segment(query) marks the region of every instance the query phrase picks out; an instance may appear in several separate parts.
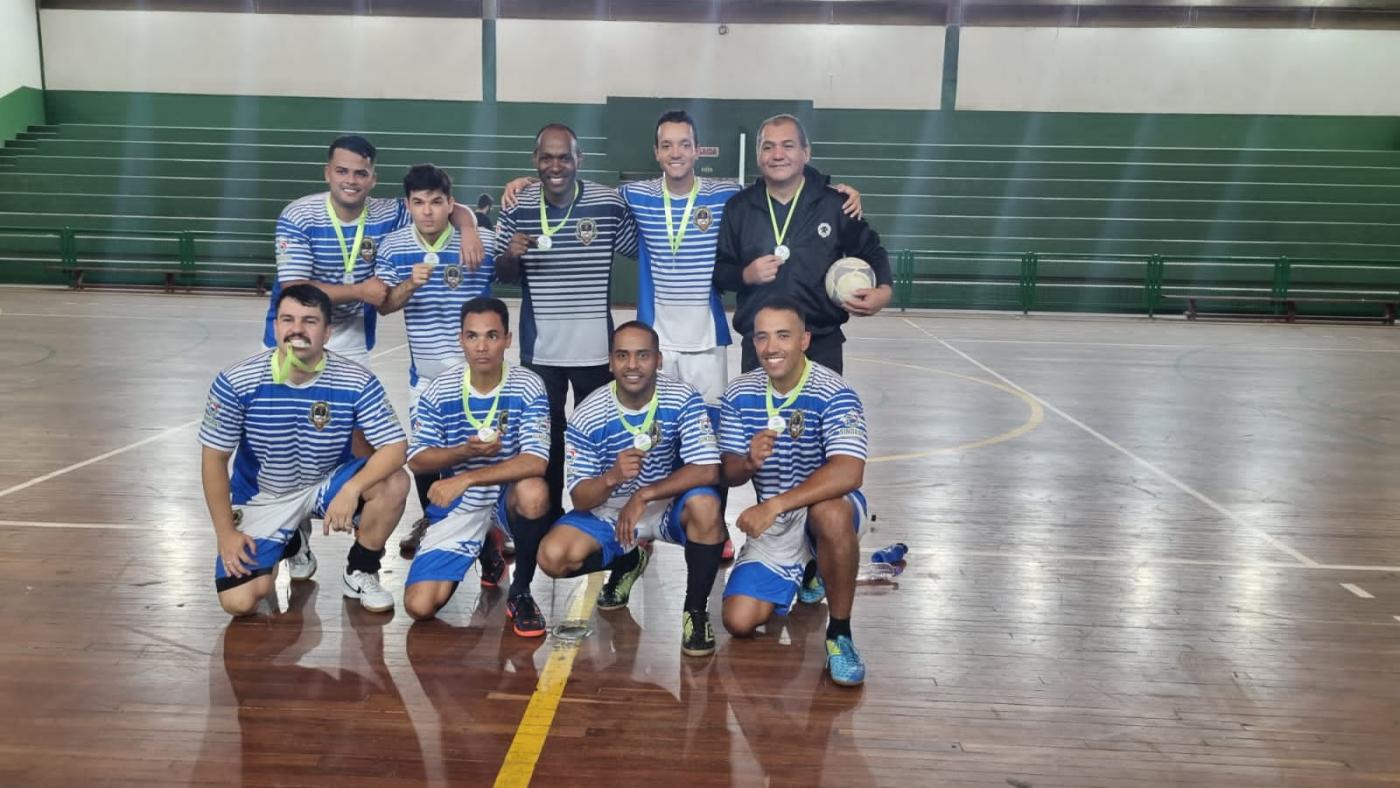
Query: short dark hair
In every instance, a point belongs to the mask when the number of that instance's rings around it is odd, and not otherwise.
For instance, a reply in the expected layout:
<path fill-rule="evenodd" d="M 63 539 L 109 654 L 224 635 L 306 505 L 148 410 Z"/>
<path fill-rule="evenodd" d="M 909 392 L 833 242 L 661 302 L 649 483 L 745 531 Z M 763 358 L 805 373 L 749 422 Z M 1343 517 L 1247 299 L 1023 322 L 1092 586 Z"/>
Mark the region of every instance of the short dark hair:
<path fill-rule="evenodd" d="M 543 134 L 549 131 L 562 131 L 567 133 L 571 139 L 575 150 L 579 149 L 578 137 L 572 128 L 566 124 L 561 122 L 551 122 L 540 128 L 536 135 L 535 140 L 534 150 L 538 152 Z"/>
<path fill-rule="evenodd" d="M 432 164 L 425 163 L 410 167 L 403 180 L 404 192 L 406 198 L 414 192 L 421 191 L 439 191 L 448 197 L 452 197 L 452 184 L 450 176 L 442 169 Z"/>
<path fill-rule="evenodd" d="M 331 299 L 324 291 L 309 283 L 298 283 L 284 288 L 280 291 L 275 308 L 275 312 L 280 311 L 281 302 L 290 298 L 304 306 L 313 306 L 318 307 L 327 325 L 331 324 L 333 307 Z"/>
<path fill-rule="evenodd" d="M 509 311 L 507 305 L 500 299 L 488 296 L 479 296 L 471 299 L 462 305 L 459 314 L 459 328 L 463 325 L 467 314 L 481 314 L 492 312 L 498 316 L 505 331 L 509 333 Z"/>
<path fill-rule="evenodd" d="M 639 320 L 632 320 L 617 326 L 613 331 L 609 338 L 609 350 L 610 354 L 614 347 L 616 338 L 622 331 L 632 329 L 644 331 L 650 336 L 653 350 L 659 350 L 659 336 L 653 327 Z"/>
<path fill-rule="evenodd" d="M 353 134 L 340 136 L 333 140 L 328 149 L 327 156 L 328 161 L 332 158 L 336 149 L 344 149 L 361 156 L 373 162 L 375 161 L 377 154 L 376 148 L 369 140 L 362 136 Z"/>
<path fill-rule="evenodd" d="M 698 132 L 693 118 L 686 111 L 677 109 L 665 112 L 658 119 L 656 125 L 654 145 L 659 143 L 659 131 L 661 126 L 666 123 L 684 123 L 689 125 L 693 142 L 698 146 Z"/>
<path fill-rule="evenodd" d="M 796 300 L 786 296 L 775 296 L 763 304 L 755 313 L 767 310 L 785 311 L 793 313 L 798 319 L 805 331 L 807 326 L 804 312 L 801 306 Z"/>
<path fill-rule="evenodd" d="M 756 135 L 757 139 L 757 143 L 760 147 L 762 143 L 762 131 L 769 126 L 785 122 L 793 123 L 797 129 L 801 146 L 805 149 L 810 147 L 809 141 L 805 128 L 800 119 L 793 115 L 785 113 L 781 113 L 770 117 L 762 122 Z"/>
<path fill-rule="evenodd" d="M 491 196 L 486 193 L 480 193 L 476 202 L 476 206 L 478 210 L 489 210 L 494 204 Z"/>

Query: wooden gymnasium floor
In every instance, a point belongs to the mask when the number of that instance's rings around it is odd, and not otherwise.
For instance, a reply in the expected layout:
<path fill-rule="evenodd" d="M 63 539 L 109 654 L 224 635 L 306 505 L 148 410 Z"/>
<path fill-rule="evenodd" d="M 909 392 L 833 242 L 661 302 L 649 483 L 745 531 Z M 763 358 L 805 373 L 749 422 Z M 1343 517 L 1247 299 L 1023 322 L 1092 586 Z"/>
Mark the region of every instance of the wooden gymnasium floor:
<path fill-rule="evenodd" d="M 591 617 L 595 631 L 578 648 L 503 634 L 503 599 L 466 583 L 438 622 L 412 626 L 403 612 L 376 617 L 341 599 L 335 579 L 348 537 L 316 537 L 320 582 L 290 591 L 283 575 L 274 614 L 231 624 L 217 606 L 210 580 L 214 544 L 200 497 L 194 436 L 210 377 L 256 348 L 265 303 L 259 299 L 0 289 L 0 698 L 0 785 L 252 784 L 492 784 L 687 785 L 1341 785 L 1400 781 L 1400 396 L 1400 336 L 1394 328 L 1005 315 L 891 314 L 855 323 L 847 370 L 868 404 L 875 456 L 864 487 L 879 517 L 866 549 L 903 539 L 913 551 L 898 585 L 860 588 L 854 626 L 871 674 L 863 690 L 836 689 L 822 675 L 824 607 L 802 609 L 754 642 L 721 641 L 714 658 L 683 659 L 677 649 L 684 566 L 678 549 L 662 545 L 629 610 Z M 588 608 L 588 581 L 536 579 L 535 591 L 553 624 Z M 401 406 L 406 390 L 402 325 L 389 319 L 374 365 Z M 399 595 L 406 564 L 387 559 L 385 581 Z"/>

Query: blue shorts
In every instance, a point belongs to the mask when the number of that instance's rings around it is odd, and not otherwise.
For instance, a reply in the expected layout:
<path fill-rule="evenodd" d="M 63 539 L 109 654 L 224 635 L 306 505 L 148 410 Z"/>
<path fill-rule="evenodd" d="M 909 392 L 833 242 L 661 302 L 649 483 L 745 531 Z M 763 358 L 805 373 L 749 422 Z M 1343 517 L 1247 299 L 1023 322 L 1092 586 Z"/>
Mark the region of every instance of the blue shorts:
<path fill-rule="evenodd" d="M 256 548 L 256 556 L 251 575 L 232 579 L 226 572 L 221 557 L 216 556 L 214 577 L 217 590 L 223 591 L 261 575 L 269 574 L 281 559 L 290 539 L 301 523 L 307 519 L 324 517 L 325 509 L 339 492 L 345 483 L 363 468 L 368 459 L 358 458 L 338 466 L 319 484 L 267 501 L 247 503 L 234 507 L 237 530 L 253 538 Z"/>
<path fill-rule="evenodd" d="M 679 545 L 686 544 L 685 530 L 681 518 L 685 502 L 693 496 L 712 496 L 718 498 L 718 493 L 713 487 L 701 486 L 687 491 L 676 498 L 654 501 L 648 505 L 634 530 L 636 540 L 653 539 Z M 558 520 L 552 527 L 569 526 L 584 532 L 600 545 L 604 566 L 610 565 L 614 561 L 631 550 L 623 548 L 616 535 L 616 514 L 606 510 L 601 517 L 593 512 L 571 511 Z"/>
<path fill-rule="evenodd" d="M 806 526 L 808 510 L 804 508 L 785 513 L 772 527 L 757 538 L 747 540 L 740 550 L 725 586 L 723 597 L 745 596 L 774 604 L 774 614 L 784 615 L 789 611 L 799 589 L 806 562 L 816 556 L 816 543 Z M 867 501 L 859 490 L 846 494 L 845 499 L 851 503 L 853 527 L 859 539 L 868 515 Z"/>
<path fill-rule="evenodd" d="M 491 528 L 498 525 L 509 534 L 507 499 L 510 485 L 505 485 L 494 506 L 458 511 L 445 512 L 437 506 L 430 506 L 428 511 L 429 525 L 418 550 L 410 566 L 405 586 L 424 581 L 461 582 L 479 555 Z"/>

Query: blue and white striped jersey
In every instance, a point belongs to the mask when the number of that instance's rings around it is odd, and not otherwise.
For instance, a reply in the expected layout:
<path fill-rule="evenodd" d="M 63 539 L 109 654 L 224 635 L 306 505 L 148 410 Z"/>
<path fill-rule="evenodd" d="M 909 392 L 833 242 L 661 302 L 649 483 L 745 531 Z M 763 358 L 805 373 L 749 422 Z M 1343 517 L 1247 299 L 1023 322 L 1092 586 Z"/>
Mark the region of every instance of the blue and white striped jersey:
<path fill-rule="evenodd" d="M 639 475 L 614 489 L 610 499 L 599 508 L 620 509 L 637 489 L 660 481 L 685 464 L 712 465 L 720 462 L 716 438 L 704 402 L 695 388 L 665 374 L 657 374 L 658 407 L 650 429 L 652 446 L 647 452 Z M 599 388 L 587 397 L 569 417 L 565 433 L 565 489 L 570 492 L 582 481 L 601 476 L 616 463 L 617 455 L 633 446 L 634 435 L 623 426 L 621 419 L 636 428 L 645 423 L 645 409 L 634 411 L 622 409 L 616 398 L 613 384 Z"/>
<path fill-rule="evenodd" d="M 404 321 L 410 348 L 409 383 L 416 386 L 420 377 L 432 380 L 452 366 L 463 363 L 464 359 L 459 339 L 461 305 L 478 296 L 490 296 L 494 270 L 494 258 L 488 255 L 476 272 L 460 263 L 460 232 L 451 228 L 452 237 L 438 254 L 439 261 L 426 284 L 413 292 L 403 309 Z M 413 226 L 392 231 L 378 246 L 374 274 L 392 288 L 411 278 L 413 266 L 423 262 L 426 250 Z M 477 234 L 488 251 L 494 243 L 494 233 L 478 227 Z"/>
<path fill-rule="evenodd" d="M 333 284 L 361 283 L 374 276 L 376 251 L 379 244 L 390 232 L 411 224 L 411 218 L 402 199 L 368 198 L 365 231 L 359 254 L 354 261 L 350 282 L 346 281 L 344 259 L 333 223 L 339 221 L 326 210 L 327 192 L 301 197 L 287 205 L 279 216 L 276 226 L 275 253 L 277 268 L 277 281 L 272 291 L 263 344 L 269 348 L 275 345 L 274 325 L 276 304 L 282 285 L 289 282 L 303 280 Z M 333 306 L 332 329 L 343 332 L 354 327 L 363 319 L 366 349 L 372 349 L 375 342 L 375 322 L 377 315 L 373 307 L 361 302 L 349 302 Z M 341 224 L 347 251 L 353 246 L 357 223 Z"/>
<path fill-rule="evenodd" d="M 608 339 L 611 333 L 610 290 L 613 255 L 635 256 L 638 247 L 635 220 L 614 188 L 579 179 L 579 194 L 570 208 L 560 209 L 546 203 L 547 219 L 553 227 L 568 217 L 566 224 L 551 236 L 551 250 L 530 249 L 522 258 L 522 303 L 519 330 L 522 362 L 556 366 L 590 366 L 608 363 Z M 501 213 L 497 230 L 495 254 L 503 255 L 516 231 L 536 238 L 543 234 L 539 215 L 542 193 L 539 183 L 523 188 L 513 209 Z"/>
<path fill-rule="evenodd" d="M 548 400 L 542 379 L 530 369 L 507 367 L 505 378 L 495 391 L 482 393 L 468 387 L 468 399 L 472 416 L 480 421 L 488 416 L 498 390 L 500 397 L 493 426 L 497 431 L 502 450 L 493 456 L 471 458 L 453 467 L 450 471 L 452 475 L 502 462 L 521 454 L 530 454 L 548 461 L 550 442 L 550 420 Z M 409 459 L 428 448 L 450 448 L 466 444 L 477 430 L 465 416 L 462 382 L 466 364 L 459 364 L 436 377 L 423 394 L 417 406 L 408 453 Z M 502 488 L 498 485 L 471 488 L 452 505 L 452 511 L 466 511 L 495 505 Z"/>
<path fill-rule="evenodd" d="M 759 501 L 766 500 L 802 484 L 832 456 L 845 455 L 865 460 L 868 447 L 867 426 L 859 396 L 840 375 L 822 365 L 807 361 L 813 367 L 805 386 L 792 405 L 779 413 L 788 421 L 788 428 L 778 436 L 773 453 L 754 476 Z M 767 427 L 768 415 L 766 407 L 767 373 L 760 368 L 736 377 L 728 386 L 720 402 L 719 445 L 723 453 L 747 455 L 752 438 Z M 780 405 L 787 396 L 775 394 L 774 405 Z"/>
<path fill-rule="evenodd" d="M 326 368 L 307 384 L 273 383 L 271 368 L 272 350 L 266 350 L 222 370 L 211 386 L 199 438 L 201 444 L 217 450 L 235 452 L 231 480 L 233 505 L 281 497 L 322 482 L 336 466 L 351 459 L 351 436 L 358 428 L 375 448 L 407 440 L 380 382 L 368 369 L 332 352 L 326 352 Z"/>
<path fill-rule="evenodd" d="M 737 182 L 697 177 L 699 188 L 678 249 L 673 253 L 668 235 L 662 178 L 625 184 L 618 191 L 634 215 L 640 237 L 638 319 L 652 326 L 658 333 L 662 350 L 693 352 L 708 350 L 731 342 L 722 301 L 712 283 L 718 235 L 726 201 L 741 190 Z M 689 195 L 671 196 L 672 227 L 678 231 Z"/>

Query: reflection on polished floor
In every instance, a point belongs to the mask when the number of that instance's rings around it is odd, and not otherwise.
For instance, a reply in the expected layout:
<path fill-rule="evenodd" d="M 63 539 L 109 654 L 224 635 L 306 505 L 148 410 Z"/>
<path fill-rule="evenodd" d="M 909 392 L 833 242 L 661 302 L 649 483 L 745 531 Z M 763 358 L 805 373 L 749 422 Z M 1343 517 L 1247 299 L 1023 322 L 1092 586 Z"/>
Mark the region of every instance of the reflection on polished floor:
<path fill-rule="evenodd" d="M 405 614 L 373 615 L 342 599 L 334 576 L 348 537 L 316 537 L 321 582 L 291 587 L 283 577 L 266 615 L 233 623 L 219 610 L 210 581 L 214 541 L 202 508 L 194 435 L 208 383 L 219 368 L 256 350 L 265 303 L 254 298 L 100 293 L 0 288 L 0 560 L 0 713 L 13 722 L 0 744 L 0 785 L 173 784 L 492 784 L 523 735 L 543 742 L 533 767 L 534 785 L 1322 785 L 1393 781 L 1400 772 L 1400 426 L 1400 333 L 1378 326 L 1214 323 L 1077 316 L 892 313 L 854 323 L 846 346 L 847 372 L 868 405 L 873 443 L 865 490 L 878 517 L 865 549 L 903 540 L 913 549 L 898 583 L 861 586 L 853 625 L 871 674 L 863 690 L 836 688 L 822 675 L 824 606 L 801 608 L 753 642 L 721 641 L 714 658 L 683 658 L 678 649 L 685 567 L 679 550 L 661 545 L 628 610 L 594 614 L 547 730 L 525 731 L 521 723 L 558 643 L 516 639 L 505 626 L 503 597 L 465 582 L 438 622 L 413 625 Z M 385 326 L 374 365 L 403 413 L 407 389 L 401 320 Z M 552 624 L 561 621 L 587 582 L 536 580 L 535 592 Z M 384 581 L 400 597 L 407 563 L 391 555 Z M 731 517 L 752 493 L 735 491 Z"/>

